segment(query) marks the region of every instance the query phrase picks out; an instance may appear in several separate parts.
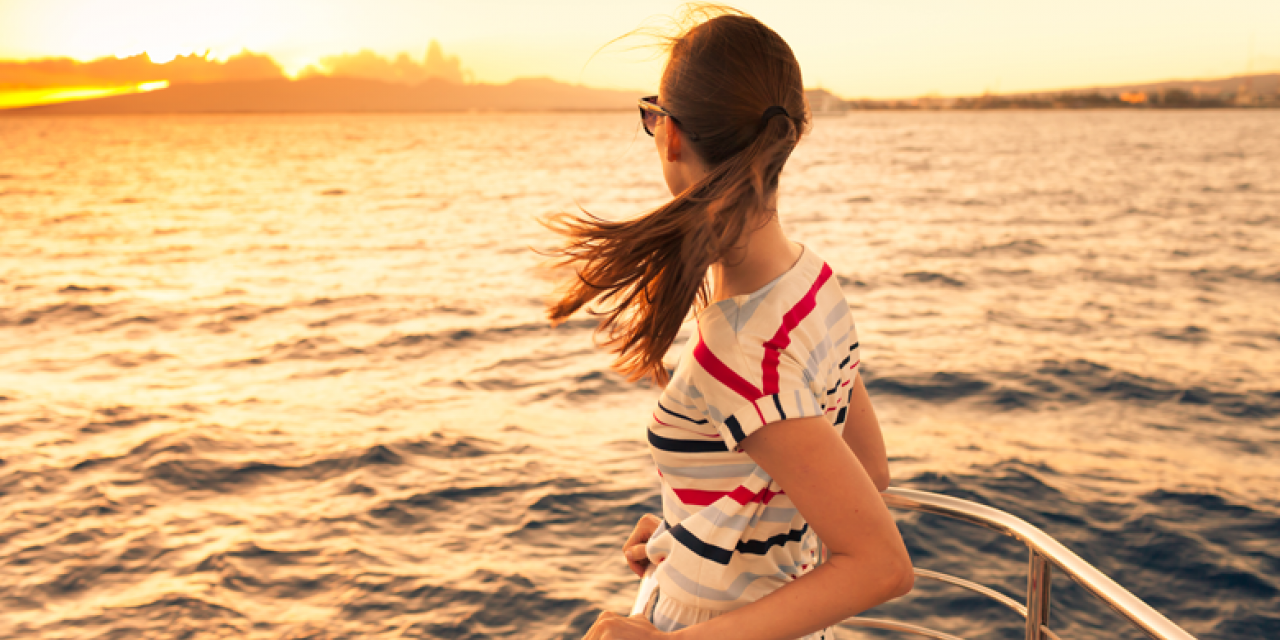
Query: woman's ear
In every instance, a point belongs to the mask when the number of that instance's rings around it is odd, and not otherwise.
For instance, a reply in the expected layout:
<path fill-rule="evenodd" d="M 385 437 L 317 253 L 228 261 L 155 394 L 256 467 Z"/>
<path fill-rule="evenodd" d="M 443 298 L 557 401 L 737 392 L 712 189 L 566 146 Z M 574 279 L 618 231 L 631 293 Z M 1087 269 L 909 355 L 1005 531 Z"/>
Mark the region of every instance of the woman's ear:
<path fill-rule="evenodd" d="M 676 162 L 680 160 L 682 149 L 683 135 L 673 121 L 667 117 L 664 128 L 666 136 L 666 160 L 669 162 Z"/>

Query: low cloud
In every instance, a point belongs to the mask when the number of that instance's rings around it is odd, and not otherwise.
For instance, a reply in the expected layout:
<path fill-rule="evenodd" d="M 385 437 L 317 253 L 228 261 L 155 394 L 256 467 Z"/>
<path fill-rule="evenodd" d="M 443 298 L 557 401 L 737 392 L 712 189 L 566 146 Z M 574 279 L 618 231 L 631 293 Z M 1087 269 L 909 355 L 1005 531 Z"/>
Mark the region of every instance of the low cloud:
<path fill-rule="evenodd" d="M 472 73 L 463 69 L 458 56 L 446 56 L 438 42 L 432 39 L 422 62 L 418 62 L 404 52 L 393 58 L 385 58 L 370 50 L 365 50 L 352 54 L 343 54 L 322 58 L 317 65 L 308 66 L 299 77 L 321 76 L 369 79 L 404 84 L 415 84 L 434 78 L 460 84 L 472 78 Z"/>
<path fill-rule="evenodd" d="M 270 56 L 250 52 L 246 50 L 223 61 L 213 60 L 198 54 L 179 56 L 166 63 L 154 63 L 146 53 L 123 58 L 105 57 L 87 62 L 80 62 L 70 58 L 52 58 L 24 61 L 0 61 L 0 91 L 62 88 L 67 87 L 101 87 L 167 81 L 171 84 L 274 79 L 286 77 L 281 68 Z"/>
<path fill-rule="evenodd" d="M 286 77 L 280 65 L 269 56 L 244 50 L 222 62 L 199 54 L 181 55 L 165 63 L 156 63 L 145 53 L 122 58 L 113 56 L 82 62 L 66 57 L 19 61 L 0 61 L 0 92 L 89 87 L 112 87 L 162 81 L 172 84 L 281 79 Z M 460 84 L 474 79 L 471 72 L 463 68 L 458 56 L 446 56 L 438 41 L 432 40 L 420 62 L 404 52 L 393 58 L 385 57 L 369 50 L 326 57 L 303 70 L 299 77 L 321 76 L 368 79 L 405 84 L 415 84 L 434 78 Z"/>

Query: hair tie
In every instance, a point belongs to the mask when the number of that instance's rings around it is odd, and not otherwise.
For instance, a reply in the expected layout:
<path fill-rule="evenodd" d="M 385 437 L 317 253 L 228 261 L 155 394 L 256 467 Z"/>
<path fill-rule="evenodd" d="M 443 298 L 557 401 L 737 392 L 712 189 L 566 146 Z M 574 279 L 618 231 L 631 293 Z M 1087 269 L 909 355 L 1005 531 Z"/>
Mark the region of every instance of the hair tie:
<path fill-rule="evenodd" d="M 784 106 L 769 106 L 764 112 L 760 120 L 759 128 L 763 130 L 774 116 L 781 115 L 788 117 L 790 117 Z"/>

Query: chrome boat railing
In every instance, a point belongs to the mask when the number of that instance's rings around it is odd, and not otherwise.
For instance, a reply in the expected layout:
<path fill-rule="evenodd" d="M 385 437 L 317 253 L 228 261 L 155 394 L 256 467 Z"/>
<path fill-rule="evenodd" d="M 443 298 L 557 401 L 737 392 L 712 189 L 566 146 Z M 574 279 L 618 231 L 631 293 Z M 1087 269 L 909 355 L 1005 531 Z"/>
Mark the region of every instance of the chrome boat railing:
<path fill-rule="evenodd" d="M 1050 604 L 1050 578 L 1055 567 L 1102 601 L 1135 626 L 1157 640 L 1196 640 L 1192 636 L 1038 528 L 1015 516 L 991 507 L 944 495 L 909 489 L 891 487 L 884 495 L 885 504 L 893 508 L 938 515 L 963 521 L 1010 536 L 1023 542 L 1029 550 L 1027 601 L 1024 605 L 990 588 L 955 576 L 918 568 L 914 571 L 917 577 L 945 582 L 979 593 L 1005 605 L 1025 618 L 1026 640 L 1061 639 L 1048 627 Z M 943 640 L 961 640 L 956 636 L 895 620 L 854 617 L 845 621 L 842 625 L 891 630 Z"/>
<path fill-rule="evenodd" d="M 1021 615 L 1026 620 L 1026 640 L 1062 640 L 1048 627 L 1050 604 L 1050 578 L 1055 567 L 1100 599 L 1140 630 L 1159 640 L 1196 640 L 1192 636 L 1038 528 L 1017 517 L 994 508 L 961 499 L 923 491 L 892 487 L 883 494 L 886 504 L 893 508 L 943 516 L 963 521 L 1010 536 L 1025 543 L 1029 550 L 1027 602 L 1023 604 L 989 587 L 958 577 L 925 569 L 915 568 L 916 577 L 944 582 L 970 590 L 997 601 Z M 854 617 L 844 621 L 841 625 L 894 631 L 941 640 L 962 640 L 958 636 L 897 620 Z M 642 582 L 632 615 L 642 611 L 657 584 L 650 572 Z"/>

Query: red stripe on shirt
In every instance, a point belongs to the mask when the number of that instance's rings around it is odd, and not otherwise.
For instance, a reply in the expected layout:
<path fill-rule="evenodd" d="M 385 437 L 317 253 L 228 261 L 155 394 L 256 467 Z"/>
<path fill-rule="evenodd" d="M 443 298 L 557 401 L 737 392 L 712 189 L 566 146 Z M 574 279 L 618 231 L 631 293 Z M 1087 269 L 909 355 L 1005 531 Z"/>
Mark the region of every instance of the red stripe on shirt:
<path fill-rule="evenodd" d="M 762 377 L 763 395 L 773 395 L 779 392 L 779 376 L 778 369 L 780 354 L 790 343 L 790 332 L 816 308 L 816 296 L 821 287 L 828 281 L 832 274 L 831 268 L 824 263 L 820 273 L 808 292 L 783 316 L 782 323 L 773 337 L 764 344 L 765 350 L 762 365 Z"/>
<path fill-rule="evenodd" d="M 730 368 L 711 352 L 704 342 L 699 328 L 698 341 L 694 349 L 695 360 L 715 379 L 748 400 L 753 401 L 765 395 L 753 385 Z"/>
<path fill-rule="evenodd" d="M 773 492 L 766 487 L 757 493 L 753 493 L 741 486 L 730 494 L 735 500 L 744 505 L 750 502 L 759 502 L 766 505 L 776 496 L 785 493 L 784 491 Z"/>
<path fill-rule="evenodd" d="M 758 493 L 752 492 L 741 485 L 731 492 L 693 489 L 683 489 L 672 487 L 672 490 L 685 506 L 709 506 L 726 495 L 743 506 L 751 502 L 758 502 L 768 505 L 773 497 L 786 493 L 782 491 L 775 492 L 766 488 Z"/>

